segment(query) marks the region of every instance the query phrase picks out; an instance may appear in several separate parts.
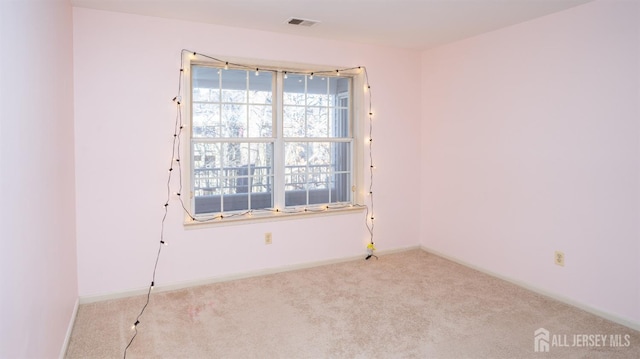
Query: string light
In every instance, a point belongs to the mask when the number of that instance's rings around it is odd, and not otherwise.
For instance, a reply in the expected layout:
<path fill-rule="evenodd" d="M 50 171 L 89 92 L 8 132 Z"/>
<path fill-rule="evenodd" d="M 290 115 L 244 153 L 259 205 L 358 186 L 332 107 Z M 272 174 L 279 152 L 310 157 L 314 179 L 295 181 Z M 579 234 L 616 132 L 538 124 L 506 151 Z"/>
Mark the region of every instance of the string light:
<path fill-rule="evenodd" d="M 188 53 L 188 58 L 193 59 L 197 56 L 206 58 L 222 64 L 224 69 L 228 71 L 230 63 L 210 56 L 186 50 L 182 50 L 181 66 L 179 70 L 178 93 L 172 100 L 176 105 L 176 115 L 173 139 L 171 165 L 168 171 L 167 188 L 167 198 L 163 206 L 164 212 L 161 222 L 161 228 L 159 246 L 153 270 L 152 278 L 147 293 L 146 300 L 132 327 L 134 333 L 124 350 L 124 358 L 126 359 L 127 351 L 132 344 L 138 333 L 137 327 L 140 323 L 140 318 L 144 313 L 150 301 L 150 295 L 155 286 L 155 278 L 162 248 L 168 244 L 164 237 L 164 226 L 168 213 L 168 208 L 172 193 L 178 201 L 191 222 L 206 222 L 214 220 L 222 220 L 226 218 L 242 216 L 252 216 L 254 211 L 250 210 L 228 214 L 220 213 L 209 218 L 197 218 L 191 214 L 185 205 L 181 195 L 182 189 L 182 171 L 181 162 L 178 156 L 181 152 L 180 145 L 180 137 L 185 126 L 182 122 L 181 98 L 184 74 L 188 69 L 184 67 L 184 54 Z M 366 208 L 365 223 L 370 235 L 366 259 L 377 256 L 373 255 L 374 248 L 374 217 L 373 182 L 373 162 L 372 145 L 373 141 L 372 134 L 373 130 L 372 123 L 372 99 L 371 88 L 366 67 L 343 68 L 342 71 L 355 71 L 359 73 L 364 72 L 365 88 L 369 98 L 369 135 L 368 139 L 370 170 L 370 177 L 368 197 L 370 205 L 351 204 L 332 206 L 327 205 L 313 209 L 306 207 L 302 209 L 288 209 L 283 210 L 279 208 L 265 209 L 261 212 L 272 212 L 276 215 L 283 213 L 296 213 L 323 212 L 332 209 L 362 207 Z M 178 190 L 172 192 L 171 187 L 174 162 L 177 167 L 177 175 L 179 179 Z M 310 72 L 308 76 L 309 80 L 313 80 L 315 74 L 323 74 L 330 75 L 331 71 L 321 71 L 319 72 Z M 248 66 L 240 64 L 232 64 L 235 67 L 251 70 Z M 337 77 L 341 75 L 341 68 L 334 71 Z M 260 69 L 255 67 L 255 76 L 259 75 Z M 283 71 L 284 79 L 288 78 L 288 71 Z"/>
<path fill-rule="evenodd" d="M 369 102 L 368 100 L 369 110 L 369 139 L 368 143 L 370 168 L 369 189 L 369 204 L 366 208 L 366 219 L 368 216 L 368 220 L 365 222 L 370 235 L 369 242 L 367 249 L 368 255 L 364 258 L 367 260 L 372 257 L 379 258 L 373 254 L 375 249 L 374 240 L 374 196 L 373 189 L 374 183 L 373 146 L 373 128 L 372 93 L 367 68 L 363 66 L 362 70 L 364 71 L 365 81 Z"/>

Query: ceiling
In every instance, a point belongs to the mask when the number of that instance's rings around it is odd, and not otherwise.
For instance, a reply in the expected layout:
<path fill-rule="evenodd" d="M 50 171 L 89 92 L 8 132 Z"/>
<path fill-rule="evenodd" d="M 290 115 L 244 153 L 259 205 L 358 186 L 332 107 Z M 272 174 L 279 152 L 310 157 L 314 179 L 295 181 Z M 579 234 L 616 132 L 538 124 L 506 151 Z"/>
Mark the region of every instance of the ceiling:
<path fill-rule="evenodd" d="M 423 50 L 529 20 L 592 1 L 588 0 L 72 0 L 73 6 L 208 23 L 319 38 L 349 41 L 377 45 Z M 290 25 L 286 22 L 290 17 L 319 21 L 316 25 L 310 27 Z"/>

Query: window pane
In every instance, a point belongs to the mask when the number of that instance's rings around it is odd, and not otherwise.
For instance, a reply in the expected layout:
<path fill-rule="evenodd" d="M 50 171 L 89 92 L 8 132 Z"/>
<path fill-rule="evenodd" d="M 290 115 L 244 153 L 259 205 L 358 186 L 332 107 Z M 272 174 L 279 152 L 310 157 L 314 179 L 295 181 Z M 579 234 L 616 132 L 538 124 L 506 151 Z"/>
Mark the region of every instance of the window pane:
<path fill-rule="evenodd" d="M 248 137 L 271 137 L 273 134 L 273 108 L 272 99 L 273 73 L 269 72 L 260 72 L 260 76 L 248 76 L 249 80 L 249 101 L 251 104 L 248 108 Z"/>
<path fill-rule="evenodd" d="M 249 102 L 253 104 L 272 104 L 272 94 L 273 74 L 270 72 L 260 72 L 260 76 L 249 76 Z"/>
<path fill-rule="evenodd" d="M 348 108 L 333 108 L 329 110 L 330 119 L 329 117 L 330 131 L 330 137 L 342 138 L 346 138 L 350 137 L 349 118 L 349 112 Z"/>
<path fill-rule="evenodd" d="M 296 166 L 306 166 L 307 152 L 307 143 L 301 142 L 286 142 L 285 145 L 285 166 L 289 167 Z"/>
<path fill-rule="evenodd" d="M 307 100 L 306 104 L 309 106 L 327 106 L 329 103 L 328 91 L 328 87 L 329 79 L 325 77 L 314 77 L 314 79 L 307 79 Z"/>
<path fill-rule="evenodd" d="M 331 164 L 330 143 L 326 142 L 313 142 L 308 144 L 309 152 L 309 157 L 308 162 L 310 166 L 320 166 L 324 168 L 328 168 Z"/>
<path fill-rule="evenodd" d="M 307 143 L 295 142 L 285 143 L 285 174 L 284 179 L 285 183 L 285 206 L 305 205 L 307 202 L 306 186 L 307 180 Z"/>
<path fill-rule="evenodd" d="M 202 103 L 193 103 L 192 125 L 193 137 L 207 138 L 220 137 L 220 104 Z"/>
<path fill-rule="evenodd" d="M 337 96 L 343 96 L 348 98 L 351 79 L 343 77 L 333 77 L 328 81 L 330 81 L 329 86 L 329 91 L 331 95 L 330 98 L 330 104 L 333 106 L 339 106 L 335 103 Z"/>
<path fill-rule="evenodd" d="M 271 105 L 249 105 L 249 130 L 248 137 L 271 137 L 272 135 L 273 120 L 272 107 Z"/>
<path fill-rule="evenodd" d="M 284 79 L 284 88 L 283 101 L 284 105 L 298 105 L 305 106 L 305 91 L 306 75 L 288 75 L 288 79 Z"/>
<path fill-rule="evenodd" d="M 220 74 L 222 81 L 221 101 L 229 103 L 247 103 L 247 82 L 248 72 L 243 70 L 222 70 Z"/>
<path fill-rule="evenodd" d="M 328 113 L 327 108 L 313 107 L 307 109 L 306 137 L 328 137 L 329 123 Z"/>
<path fill-rule="evenodd" d="M 247 105 L 243 104 L 223 104 L 221 114 L 221 137 L 236 138 L 247 136 Z"/>
<path fill-rule="evenodd" d="M 334 143 L 331 145 L 333 174 L 331 189 L 331 202 L 348 202 L 351 198 L 351 143 L 343 142 L 341 143 Z"/>
<path fill-rule="evenodd" d="M 192 95 L 193 96 L 192 100 L 196 101 L 219 102 L 220 97 L 219 80 L 219 69 L 210 67 L 192 66 L 192 86 L 193 90 Z"/>
<path fill-rule="evenodd" d="M 307 193 L 305 190 L 301 190 L 295 187 L 290 185 L 285 185 L 285 206 L 289 207 L 292 206 L 301 206 L 307 204 Z"/>
<path fill-rule="evenodd" d="M 350 103 L 350 79 L 342 77 L 330 78 L 330 104 L 331 108 L 329 110 L 330 137 L 350 137 L 350 132 L 349 119 L 350 113 L 349 109 Z"/>
<path fill-rule="evenodd" d="M 195 214 L 202 213 L 219 212 L 221 207 L 220 194 L 221 196 L 221 148 L 219 144 L 193 143 L 193 189 L 195 201 Z"/>
<path fill-rule="evenodd" d="M 351 143 L 347 142 L 341 142 L 337 143 L 332 143 L 331 148 L 332 164 L 335 172 L 341 172 L 350 171 L 351 165 Z"/>
<path fill-rule="evenodd" d="M 331 186 L 332 191 L 331 194 L 331 202 L 346 202 L 350 201 L 351 197 L 351 190 L 350 173 L 341 173 L 336 175 L 335 173 L 333 182 Z"/>
<path fill-rule="evenodd" d="M 288 106 L 283 108 L 283 129 L 284 137 L 304 137 L 306 125 L 305 124 L 305 108 L 300 106 L 292 107 L 294 106 Z"/>
<path fill-rule="evenodd" d="M 216 144 L 202 143 L 194 142 L 193 147 L 193 158 L 194 168 L 198 169 L 199 168 L 221 168 L 221 158 L 220 145 Z"/>
<path fill-rule="evenodd" d="M 325 188 L 321 188 L 323 189 L 310 189 L 309 192 L 309 198 L 308 203 L 311 204 L 317 204 L 330 203 L 330 193 L 329 189 Z"/>

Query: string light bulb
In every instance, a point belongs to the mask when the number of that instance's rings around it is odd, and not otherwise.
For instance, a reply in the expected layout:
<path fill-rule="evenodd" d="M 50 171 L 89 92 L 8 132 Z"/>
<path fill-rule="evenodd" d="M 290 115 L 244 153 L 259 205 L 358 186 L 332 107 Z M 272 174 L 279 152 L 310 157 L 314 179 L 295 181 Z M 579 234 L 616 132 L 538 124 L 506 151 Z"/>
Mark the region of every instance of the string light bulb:
<path fill-rule="evenodd" d="M 258 76 L 259 76 L 259 68 L 256 68 L 255 75 Z"/>
<path fill-rule="evenodd" d="M 225 64 L 224 69 L 227 70 L 229 69 L 229 62 L 225 62 Z"/>
<path fill-rule="evenodd" d="M 313 80 L 314 74 L 313 72 L 312 72 L 309 77 L 310 80 Z"/>
<path fill-rule="evenodd" d="M 287 71 L 284 71 L 283 73 L 284 75 L 284 79 L 288 79 L 288 76 Z"/>

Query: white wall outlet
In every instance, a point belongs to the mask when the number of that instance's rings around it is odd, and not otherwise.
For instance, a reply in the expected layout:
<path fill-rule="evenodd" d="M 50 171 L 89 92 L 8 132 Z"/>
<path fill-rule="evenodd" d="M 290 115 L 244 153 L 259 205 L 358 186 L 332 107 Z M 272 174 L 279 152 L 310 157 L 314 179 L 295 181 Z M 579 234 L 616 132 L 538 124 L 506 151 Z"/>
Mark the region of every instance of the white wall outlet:
<path fill-rule="evenodd" d="M 560 266 L 564 266 L 565 264 L 565 255 L 563 252 L 559 251 L 555 251 L 554 260 L 555 264 Z"/>
<path fill-rule="evenodd" d="M 266 232 L 264 236 L 265 244 L 268 245 L 272 244 L 272 233 L 270 232 Z"/>

